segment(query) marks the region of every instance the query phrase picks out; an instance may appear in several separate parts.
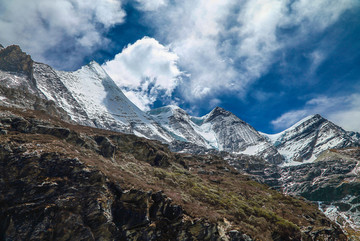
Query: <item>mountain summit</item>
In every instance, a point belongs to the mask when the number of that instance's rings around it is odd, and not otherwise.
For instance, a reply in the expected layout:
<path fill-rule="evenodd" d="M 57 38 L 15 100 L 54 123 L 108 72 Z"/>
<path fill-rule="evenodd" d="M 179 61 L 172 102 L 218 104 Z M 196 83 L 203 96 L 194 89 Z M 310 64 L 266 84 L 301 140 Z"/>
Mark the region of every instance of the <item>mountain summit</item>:
<path fill-rule="evenodd" d="M 3 98 L 7 105 L 23 106 L 23 104 L 18 102 L 10 95 L 5 95 L 9 88 L 28 93 L 21 96 L 28 96 L 30 93 L 35 99 L 23 107 L 37 109 L 36 103 L 41 99 L 53 104 L 65 111 L 71 120 L 79 124 L 122 132 L 134 134 L 152 139 L 156 139 L 165 142 L 171 142 L 173 139 L 166 131 L 137 107 L 124 95 L 120 89 L 101 67 L 101 66 L 94 61 L 74 72 L 57 71 L 45 64 L 33 62 L 30 56 L 23 53 L 18 46 L 10 46 L 0 51 L 2 61 L 0 61 L 0 78 L 3 91 Z M 24 101 L 30 101 L 27 97 Z"/>
<path fill-rule="evenodd" d="M 152 110 L 149 112 L 157 122 L 165 128 L 168 132 L 173 133 L 177 140 L 189 142 L 201 147 L 207 148 L 211 148 L 222 151 L 239 154 L 258 155 L 263 157 L 270 162 L 278 164 L 282 162 L 282 158 L 272 144 L 251 126 L 230 112 L 220 107 L 216 107 L 209 113 L 201 117 L 195 117 L 191 116 L 181 109 L 168 106 Z"/>
<path fill-rule="evenodd" d="M 0 69 L 3 70 L 11 72 L 18 72 L 25 73 L 30 79 L 32 78 L 33 64 L 33 60 L 32 60 L 30 55 L 28 55 L 22 51 L 18 45 L 12 45 L 5 48 L 1 45 L 0 46 Z"/>
<path fill-rule="evenodd" d="M 346 131 L 340 127 L 329 121 L 318 114 L 304 118 L 289 128 L 277 134 L 269 135 L 265 135 L 285 158 L 290 165 L 305 162 L 313 162 L 322 152 L 331 148 L 337 149 L 352 146 L 360 146 L 360 138 L 351 132 Z"/>

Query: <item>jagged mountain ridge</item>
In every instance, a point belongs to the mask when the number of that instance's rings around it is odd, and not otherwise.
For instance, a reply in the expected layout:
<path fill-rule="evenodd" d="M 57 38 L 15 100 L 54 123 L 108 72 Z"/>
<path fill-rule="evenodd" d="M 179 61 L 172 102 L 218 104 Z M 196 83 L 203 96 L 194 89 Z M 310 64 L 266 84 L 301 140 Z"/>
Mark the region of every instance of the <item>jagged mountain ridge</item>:
<path fill-rule="evenodd" d="M 288 165 L 294 165 L 305 162 L 313 162 L 323 152 L 329 149 L 337 149 L 341 148 L 359 146 L 360 142 L 359 134 L 353 132 L 349 132 L 336 125 L 330 121 L 317 114 L 315 115 L 309 116 L 303 119 L 289 128 L 277 134 L 272 135 L 264 134 L 273 144 L 276 147 L 280 154 L 284 156 Z"/>
<path fill-rule="evenodd" d="M 288 129 L 278 134 L 270 135 L 260 133 L 251 126 L 230 112 L 218 107 L 203 117 L 193 117 L 177 106 L 167 106 L 145 113 L 136 107 L 122 92 L 114 82 L 96 62 L 92 62 L 78 70 L 73 72 L 56 71 L 47 65 L 35 62 L 17 46 L 10 46 L 0 51 L 0 80 L 0 100 L 3 105 L 12 105 L 20 107 L 44 110 L 62 117 L 67 120 L 72 120 L 79 124 L 129 133 L 150 139 L 156 139 L 169 144 L 175 151 L 197 153 L 207 153 L 210 149 L 238 154 L 256 155 L 262 157 L 271 163 L 281 164 L 285 156 L 286 162 L 291 165 L 314 161 L 320 153 L 330 148 L 339 148 L 359 145 L 360 135 L 344 131 L 343 129 L 317 115 L 307 118 Z M 18 91 L 15 98 L 11 98 L 15 91 Z"/>
<path fill-rule="evenodd" d="M 89 119 L 93 120 L 96 127 L 129 133 L 131 133 L 151 139 L 156 139 L 165 142 L 170 142 L 174 139 L 148 116 L 136 106 L 124 95 L 120 89 L 101 67 L 100 65 L 93 61 L 89 64 L 74 72 L 56 71 L 61 80 L 67 88 L 71 91 L 73 96 L 82 108 L 86 112 Z"/>
<path fill-rule="evenodd" d="M 222 108 L 218 107 L 214 108 L 210 113 L 202 117 L 193 117 L 180 108 L 175 106 L 165 106 L 148 112 L 153 118 L 179 141 L 189 142 L 203 148 L 212 148 L 221 151 L 237 154 L 259 155 L 272 163 L 278 164 L 282 162 L 282 157 L 273 146 L 270 142 L 259 133 L 251 126 L 230 112 Z M 186 148 L 189 146 L 184 146 L 185 151 L 191 151 L 191 148 Z M 181 151 L 181 148 L 173 148 L 179 151 Z M 194 149 L 199 150 L 195 147 L 191 147 Z"/>
<path fill-rule="evenodd" d="M 132 103 L 122 92 L 114 82 L 100 66 L 96 62 L 92 62 L 78 70 L 73 72 L 56 71 L 46 64 L 36 63 L 17 46 L 10 46 L 0 51 L 5 57 L 0 60 L 0 85 L 7 88 L 18 89 L 42 99 L 49 101 L 66 111 L 66 112 L 72 120 L 79 124 L 134 134 L 152 139 L 156 139 L 165 142 L 170 142 L 174 139 L 148 116 Z M 22 103 L 14 104 L 19 100 L 14 100 L 10 96 L 3 93 L 1 99 L 4 104 L 18 106 L 22 106 Z M 35 103 L 30 103 L 22 107 L 31 107 L 35 108 Z M 31 65 L 31 76 L 26 72 Z M 18 66 L 13 64 L 18 62 Z"/>

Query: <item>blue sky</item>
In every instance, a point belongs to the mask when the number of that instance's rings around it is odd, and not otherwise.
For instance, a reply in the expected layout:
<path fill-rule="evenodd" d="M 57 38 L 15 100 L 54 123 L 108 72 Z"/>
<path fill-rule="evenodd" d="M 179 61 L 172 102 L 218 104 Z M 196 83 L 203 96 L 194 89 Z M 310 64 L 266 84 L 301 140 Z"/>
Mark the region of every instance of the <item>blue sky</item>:
<path fill-rule="evenodd" d="M 101 64 L 129 98 L 143 110 L 170 104 L 178 105 L 194 115 L 204 115 L 217 105 L 232 112 L 262 132 L 273 133 L 280 131 L 308 115 L 318 113 L 349 130 L 360 130 L 360 0 L 200 0 L 196 1 L 184 0 L 56 0 L 52 1 L 0 0 L 0 41 L 3 45 L 18 44 L 37 61 L 45 62 L 60 70 L 75 70 L 94 59 Z"/>

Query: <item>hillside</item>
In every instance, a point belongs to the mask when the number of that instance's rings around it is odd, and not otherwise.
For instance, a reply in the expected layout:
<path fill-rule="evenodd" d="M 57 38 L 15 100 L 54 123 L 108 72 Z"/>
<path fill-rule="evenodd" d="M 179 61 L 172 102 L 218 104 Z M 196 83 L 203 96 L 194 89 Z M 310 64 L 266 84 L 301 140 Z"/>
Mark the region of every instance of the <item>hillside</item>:
<path fill-rule="evenodd" d="M 1 235 L 3 239 L 18 240 L 31 240 L 48 239 L 65 240 L 70 238 L 76 240 L 228 240 L 347 240 L 338 226 L 325 217 L 315 205 L 301 199 L 285 195 L 253 180 L 248 176 L 241 174 L 219 157 L 211 155 L 198 156 L 194 155 L 173 153 L 161 143 L 130 135 L 66 123 L 57 118 L 38 111 L 0 107 L 0 135 L 1 189 Z"/>

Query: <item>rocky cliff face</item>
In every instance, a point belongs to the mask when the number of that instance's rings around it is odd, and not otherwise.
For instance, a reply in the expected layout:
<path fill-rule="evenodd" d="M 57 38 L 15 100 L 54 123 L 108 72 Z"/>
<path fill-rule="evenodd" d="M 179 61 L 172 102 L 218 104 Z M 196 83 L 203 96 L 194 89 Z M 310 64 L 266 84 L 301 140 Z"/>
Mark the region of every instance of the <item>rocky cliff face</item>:
<path fill-rule="evenodd" d="M 0 237 L 5 240 L 180 240 L 333 240 L 346 240 L 345 236 L 337 226 L 324 217 L 314 205 L 295 198 L 285 196 L 238 173 L 221 158 L 214 156 L 194 156 L 171 153 L 167 148 L 159 143 L 136 137 L 82 126 L 74 126 L 42 113 L 5 108 L 0 109 L 0 186 Z"/>
<path fill-rule="evenodd" d="M 32 76 L 33 70 L 33 62 L 30 55 L 25 54 L 27 53 L 22 52 L 19 46 L 15 45 L 12 45 L 4 49 L 1 45 L 0 52 L 0 69 L 6 71 L 18 73 L 23 73 L 29 77 L 31 79 L 32 79 L 33 75 Z"/>
<path fill-rule="evenodd" d="M 281 170 L 281 178 L 280 182 L 284 192 L 295 195 L 300 195 L 309 200 L 318 202 L 320 209 L 330 218 L 341 225 L 354 240 L 359 240 L 360 234 L 360 181 L 359 176 L 360 172 L 359 165 L 359 158 L 350 157 L 355 153 L 360 153 L 358 148 L 335 151 L 329 151 L 321 156 L 322 160 L 314 163 L 302 165 L 295 167 L 288 167 Z"/>

